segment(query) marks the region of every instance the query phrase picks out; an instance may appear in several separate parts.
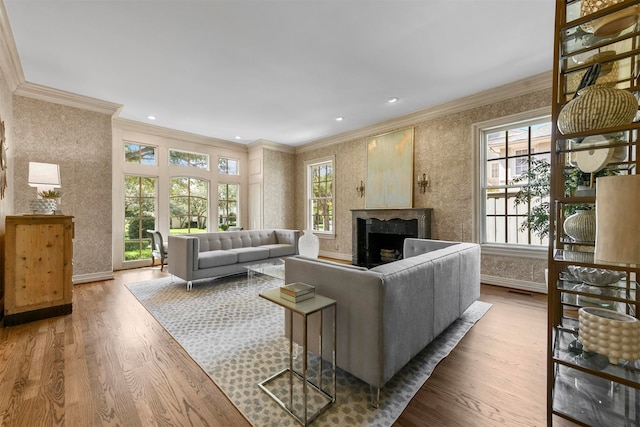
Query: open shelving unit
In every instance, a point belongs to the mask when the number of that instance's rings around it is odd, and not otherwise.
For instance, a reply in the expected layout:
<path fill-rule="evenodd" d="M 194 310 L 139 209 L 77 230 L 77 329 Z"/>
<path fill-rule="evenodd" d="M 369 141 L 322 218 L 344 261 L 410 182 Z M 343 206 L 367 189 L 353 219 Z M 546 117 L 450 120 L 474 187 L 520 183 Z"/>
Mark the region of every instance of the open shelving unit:
<path fill-rule="evenodd" d="M 639 265 L 597 262 L 594 256 L 595 240 L 577 241 L 566 234 L 563 226 L 566 219 L 578 208 L 594 208 L 596 203 L 597 181 L 595 175 L 604 173 L 616 175 L 636 175 L 638 170 L 638 114 L 632 123 L 563 134 L 557 126 L 563 107 L 573 99 L 583 77 L 596 63 L 600 64 L 600 73 L 595 85 L 604 84 L 631 92 L 638 99 L 640 92 L 640 28 L 639 19 L 640 1 L 626 1 L 589 13 L 585 12 L 584 0 L 556 0 L 556 10 L 554 72 L 552 112 L 553 121 L 551 161 L 550 227 L 548 312 L 547 419 L 550 427 L 558 416 L 586 426 L 640 426 L 640 360 L 621 360 L 614 365 L 605 355 L 584 351 L 579 340 L 579 308 L 590 306 L 599 306 L 638 318 L 640 299 L 638 292 Z M 577 158 L 585 159 L 585 153 L 598 154 L 597 149 L 613 153 L 599 172 L 591 172 L 588 180 L 583 182 L 586 190 L 573 194 L 569 192 L 567 182 L 581 176 Z M 587 285 L 571 273 L 572 266 L 624 272 L 624 277 L 617 282 L 606 286 Z M 624 18 L 629 25 L 617 31 L 601 33 L 594 28 L 613 22 Z M 639 238 L 638 230 L 628 230 Z M 588 141 L 598 141 L 597 145 L 583 143 Z"/>

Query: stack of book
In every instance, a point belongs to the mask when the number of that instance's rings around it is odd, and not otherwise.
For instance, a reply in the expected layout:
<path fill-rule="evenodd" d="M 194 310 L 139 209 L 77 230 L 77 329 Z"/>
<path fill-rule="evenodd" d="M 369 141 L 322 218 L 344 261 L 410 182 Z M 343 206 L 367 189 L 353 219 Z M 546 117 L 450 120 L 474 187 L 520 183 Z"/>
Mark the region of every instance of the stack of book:
<path fill-rule="evenodd" d="M 280 287 L 280 296 L 284 299 L 296 303 L 315 297 L 315 287 L 301 282 L 296 282 Z"/>

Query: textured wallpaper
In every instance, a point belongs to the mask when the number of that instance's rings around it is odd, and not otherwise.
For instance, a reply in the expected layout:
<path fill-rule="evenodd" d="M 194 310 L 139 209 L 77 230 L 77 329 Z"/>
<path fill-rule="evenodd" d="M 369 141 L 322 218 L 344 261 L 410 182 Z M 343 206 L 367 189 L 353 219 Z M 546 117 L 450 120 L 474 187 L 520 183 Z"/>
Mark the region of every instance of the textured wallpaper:
<path fill-rule="evenodd" d="M 36 196 L 36 189 L 27 185 L 29 161 L 60 164 L 62 190 L 61 209 L 64 214 L 74 216 L 75 227 L 74 250 L 74 275 L 88 275 L 112 271 L 112 178 L 111 153 L 112 139 L 111 116 L 25 97 L 14 96 L 15 142 L 14 164 L 15 214 L 28 213 L 28 201 Z"/>
<path fill-rule="evenodd" d="M 473 157 L 472 124 L 549 106 L 551 101 L 551 88 L 523 96 L 413 124 L 415 129 L 414 144 L 414 196 L 413 207 L 433 208 L 432 238 L 453 241 L 473 241 L 472 175 L 474 170 Z M 320 239 L 321 252 L 336 254 L 349 260 L 351 255 L 351 209 L 365 208 L 365 199 L 358 197 L 355 189 L 361 180 L 365 180 L 366 168 L 366 137 L 299 153 L 296 159 L 296 206 L 300 207 L 296 214 L 296 228 L 302 228 L 304 223 L 304 162 L 330 155 L 336 155 L 336 240 Z M 508 257 L 492 256 L 482 258 L 482 274 L 503 277 L 508 274 L 508 278 L 543 283 L 546 261 Z M 415 177 L 424 173 L 429 176 L 431 183 L 425 194 L 419 192 Z"/>
<path fill-rule="evenodd" d="M 264 228 L 294 228 L 294 185 L 295 177 L 294 173 L 295 167 L 295 155 L 265 148 L 263 151 L 263 167 L 264 179 L 263 184 L 264 192 L 263 196 L 264 214 L 264 219 L 263 224 Z"/>

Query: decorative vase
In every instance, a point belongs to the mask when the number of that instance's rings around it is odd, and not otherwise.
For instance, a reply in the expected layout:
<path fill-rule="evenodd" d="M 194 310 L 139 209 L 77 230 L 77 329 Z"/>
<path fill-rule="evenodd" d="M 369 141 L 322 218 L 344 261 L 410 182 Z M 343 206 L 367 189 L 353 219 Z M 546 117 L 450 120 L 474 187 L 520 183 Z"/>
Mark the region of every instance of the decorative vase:
<path fill-rule="evenodd" d="M 640 322 L 635 317 L 607 309 L 591 307 L 584 307 L 579 309 L 579 340 L 582 344 L 584 351 L 593 351 L 608 357 L 611 364 L 618 364 L 620 359 L 632 362 L 640 358 Z"/>
<path fill-rule="evenodd" d="M 559 113 L 557 125 L 562 134 L 582 132 L 628 124 L 632 122 L 638 110 L 638 102 L 631 92 L 602 85 L 592 85 L 579 90 L 577 97 L 566 104 Z"/>
<path fill-rule="evenodd" d="M 35 199 L 29 200 L 29 207 L 30 211 L 34 214 L 52 214 L 56 211 L 57 207 L 57 203 L 55 199 L 46 199 Z"/>
<path fill-rule="evenodd" d="M 299 255 L 310 258 L 317 258 L 319 253 L 319 240 L 317 236 L 315 236 L 311 230 L 304 230 L 303 235 L 299 238 L 298 245 Z"/>
<path fill-rule="evenodd" d="M 564 232 L 575 241 L 582 242 L 591 242 L 595 241 L 596 227 L 596 223 L 595 210 L 581 210 L 579 209 L 573 214 L 566 218 L 563 224 Z"/>

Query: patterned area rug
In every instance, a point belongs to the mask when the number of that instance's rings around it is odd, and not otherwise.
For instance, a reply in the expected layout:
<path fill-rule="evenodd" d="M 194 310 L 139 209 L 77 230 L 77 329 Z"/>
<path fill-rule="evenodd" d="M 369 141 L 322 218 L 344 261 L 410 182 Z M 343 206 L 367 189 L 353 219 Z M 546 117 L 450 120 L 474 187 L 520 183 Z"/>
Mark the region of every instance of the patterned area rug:
<path fill-rule="evenodd" d="M 244 274 L 220 279 L 194 282 L 193 288 L 189 293 L 185 288 L 185 282 L 176 278 L 172 284 L 170 277 L 126 285 L 129 290 L 208 374 L 249 421 L 253 426 L 298 426 L 296 422 L 262 390 L 258 387 L 258 383 L 275 374 L 288 365 L 288 342 L 283 333 L 284 309 L 258 296 L 259 292 L 280 286 L 281 281 L 264 276 L 256 278 L 250 287 Z M 477 301 L 455 322 L 390 380 L 381 391 L 381 400 L 378 410 L 369 406 L 369 385 L 339 369 L 337 373 L 337 401 L 314 422 L 313 426 L 390 426 L 399 416 L 439 362 L 447 356 L 465 334 L 490 308 L 491 304 Z"/>

